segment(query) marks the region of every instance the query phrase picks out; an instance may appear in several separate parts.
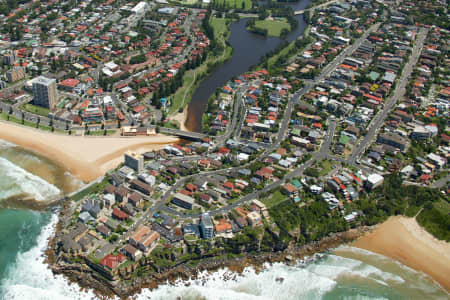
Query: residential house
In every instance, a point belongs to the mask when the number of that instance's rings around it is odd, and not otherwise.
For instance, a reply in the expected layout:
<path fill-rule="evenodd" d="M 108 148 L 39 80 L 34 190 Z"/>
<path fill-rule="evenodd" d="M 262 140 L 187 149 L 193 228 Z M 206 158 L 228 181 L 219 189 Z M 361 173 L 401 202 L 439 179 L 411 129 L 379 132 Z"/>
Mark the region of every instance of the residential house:
<path fill-rule="evenodd" d="M 154 248 L 159 240 L 160 236 L 159 233 L 156 232 L 150 229 L 148 226 L 142 225 L 134 232 L 134 234 L 130 236 L 129 240 L 130 244 L 147 254 Z"/>

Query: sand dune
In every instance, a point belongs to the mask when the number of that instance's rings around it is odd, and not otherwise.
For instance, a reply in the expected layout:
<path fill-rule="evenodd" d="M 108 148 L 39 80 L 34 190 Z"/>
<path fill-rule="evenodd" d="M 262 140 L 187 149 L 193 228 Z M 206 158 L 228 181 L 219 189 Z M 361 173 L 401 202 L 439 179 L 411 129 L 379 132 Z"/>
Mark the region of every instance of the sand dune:
<path fill-rule="evenodd" d="M 450 291 L 450 243 L 436 239 L 419 225 L 414 218 L 397 216 L 390 218 L 385 222 L 377 226 L 375 230 L 368 233 L 356 241 L 353 245 L 357 247 L 381 254 L 399 261 L 403 264 L 412 268 L 423 272 L 427 274 L 435 280 L 448 291 Z"/>
<path fill-rule="evenodd" d="M 172 136 L 158 135 L 143 137 L 88 137 L 72 136 L 49 133 L 36 129 L 0 121 L 0 138 L 36 152 L 60 164 L 77 177 L 84 181 L 89 181 L 94 179 L 103 174 L 108 170 L 117 166 L 123 159 L 123 155 L 126 151 L 131 150 L 138 152 L 143 152 L 151 150 L 160 149 L 168 144 L 172 144 L 178 141 L 178 138 Z"/>

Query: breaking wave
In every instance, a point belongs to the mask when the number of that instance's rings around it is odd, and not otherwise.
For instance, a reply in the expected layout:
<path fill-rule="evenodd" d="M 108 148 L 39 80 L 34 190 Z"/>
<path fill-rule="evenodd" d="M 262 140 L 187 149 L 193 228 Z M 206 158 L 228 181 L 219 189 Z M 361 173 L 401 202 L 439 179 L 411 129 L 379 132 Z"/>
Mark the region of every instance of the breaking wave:
<path fill-rule="evenodd" d="M 49 183 L 38 176 L 32 174 L 4 158 L 0 157 L 0 200 L 4 200 L 15 197 L 22 197 L 25 199 L 33 199 L 37 201 L 45 201 L 53 199 L 60 194 L 60 190 L 55 186 Z"/>
<path fill-rule="evenodd" d="M 386 257 L 352 247 L 344 246 L 339 248 L 332 254 L 328 254 L 318 260 L 310 260 L 291 265 L 281 263 L 265 264 L 263 271 L 259 272 L 248 266 L 240 275 L 225 268 L 212 273 L 204 271 L 197 278 L 184 281 L 180 280 L 162 285 L 153 290 L 145 289 L 133 299 L 141 300 L 148 299 L 217 300 L 238 299 L 242 300 L 327 299 L 448 299 L 448 294 L 428 280 L 425 275 L 410 269 Z M 44 253 L 48 245 L 48 239 L 54 234 L 58 216 L 52 213 L 51 219 L 42 228 L 36 239 L 35 246 L 28 250 L 19 251 L 14 262 L 9 267 L 4 278 L 0 283 L 0 294 L 6 300 L 70 300 L 87 300 L 98 299 L 92 290 L 81 290 L 77 284 L 72 284 L 61 275 L 54 275 L 45 261 Z"/>
<path fill-rule="evenodd" d="M 12 143 L 2 140 L 0 140 L 0 150 L 4 149 L 13 148 L 11 147 L 16 147 L 16 145 Z"/>
<path fill-rule="evenodd" d="M 180 280 L 160 286 L 152 291 L 145 289 L 134 299 L 180 299 L 184 300 L 197 299 L 238 299 L 242 300 L 320 299 L 420 299 L 422 294 L 428 299 L 445 299 L 448 294 L 424 280 L 424 275 L 413 277 L 420 273 L 405 268 L 401 274 L 388 272 L 378 268 L 379 257 L 386 263 L 390 259 L 368 252 L 360 253 L 358 249 L 347 247 L 346 252 L 365 256 L 362 260 L 330 254 L 319 260 L 290 266 L 282 263 L 266 264 L 263 271 L 259 272 L 248 266 L 241 275 L 224 268 L 213 273 L 203 272 L 196 279 Z M 93 291 L 81 290 L 77 284 L 71 284 L 61 275 L 54 275 L 45 262 L 44 252 L 47 247 L 49 238 L 54 234 L 57 217 L 55 213 L 48 224 L 44 226 L 37 238 L 36 246 L 27 251 L 18 253 L 16 260 L 10 267 L 5 278 L 0 284 L 0 294 L 4 295 L 4 300 L 42 300 L 46 299 L 57 300 L 75 299 L 79 300 L 98 299 Z M 420 291 L 421 285 L 428 286 L 428 291 Z M 365 263 L 365 259 L 372 260 L 373 264 Z M 391 259 L 390 263 L 398 264 Z"/>
<path fill-rule="evenodd" d="M 48 240 L 54 233 L 58 217 L 53 215 L 50 222 L 43 228 L 39 236 L 37 237 L 36 246 L 27 251 L 22 253 L 18 253 L 15 263 L 10 267 L 4 280 L 0 284 L 0 294 L 3 294 L 5 300 L 10 300 L 14 299 L 21 300 L 33 299 L 40 300 L 48 299 L 57 300 L 80 300 L 97 299 L 92 291 L 80 291 L 79 286 L 70 283 L 61 275 L 54 275 L 45 262 L 44 252 L 48 244 Z"/>

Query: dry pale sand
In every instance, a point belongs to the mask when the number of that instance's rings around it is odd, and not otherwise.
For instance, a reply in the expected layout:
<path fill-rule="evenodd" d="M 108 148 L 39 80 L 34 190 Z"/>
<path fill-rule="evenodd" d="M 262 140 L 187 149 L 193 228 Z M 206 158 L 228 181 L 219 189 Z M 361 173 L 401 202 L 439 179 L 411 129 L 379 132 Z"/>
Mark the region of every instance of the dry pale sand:
<path fill-rule="evenodd" d="M 353 243 L 354 246 L 374 252 L 397 260 L 403 264 L 412 268 L 423 272 L 427 274 L 435 280 L 448 291 L 450 291 L 450 243 L 438 240 L 420 226 L 415 219 L 401 216 L 397 216 L 390 218 L 385 222 L 377 226 L 376 229 L 366 234 Z"/>
<path fill-rule="evenodd" d="M 0 139 L 2 139 L 36 152 L 60 164 L 70 172 L 85 182 L 90 181 L 102 175 L 110 169 L 116 167 L 119 163 L 123 161 L 123 154 L 129 150 L 141 153 L 146 151 L 160 149 L 168 144 L 172 144 L 178 141 L 178 138 L 172 136 L 158 135 L 143 137 L 90 137 L 72 136 L 48 133 L 37 129 L 12 124 L 2 121 L 0 124 Z"/>
<path fill-rule="evenodd" d="M 172 116 L 170 118 L 171 121 L 177 121 L 180 125 L 180 130 L 185 131 L 189 131 L 185 126 L 186 121 L 187 117 L 187 106 L 186 106 L 183 111 L 183 112 L 175 114 Z"/>

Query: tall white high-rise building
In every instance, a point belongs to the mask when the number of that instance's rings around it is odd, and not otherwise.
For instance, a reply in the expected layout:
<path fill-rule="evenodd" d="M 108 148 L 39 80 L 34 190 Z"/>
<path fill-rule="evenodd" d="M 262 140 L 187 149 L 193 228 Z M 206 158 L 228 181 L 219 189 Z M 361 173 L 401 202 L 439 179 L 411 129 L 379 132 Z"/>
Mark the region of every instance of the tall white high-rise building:
<path fill-rule="evenodd" d="M 201 219 L 200 226 L 202 237 L 205 239 L 212 239 L 214 236 L 214 225 L 212 219 L 208 213 L 203 213 Z"/>
<path fill-rule="evenodd" d="M 34 98 L 33 101 L 35 105 L 41 106 L 46 108 L 53 109 L 56 104 L 57 100 L 57 93 L 56 80 L 47 78 L 43 76 L 40 76 L 34 80 L 32 89 Z"/>

